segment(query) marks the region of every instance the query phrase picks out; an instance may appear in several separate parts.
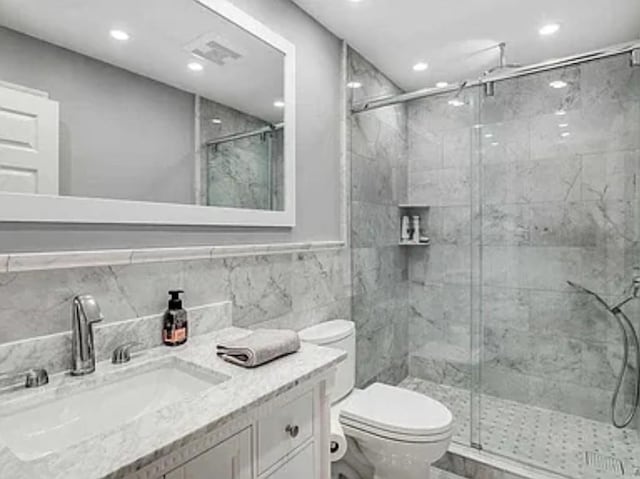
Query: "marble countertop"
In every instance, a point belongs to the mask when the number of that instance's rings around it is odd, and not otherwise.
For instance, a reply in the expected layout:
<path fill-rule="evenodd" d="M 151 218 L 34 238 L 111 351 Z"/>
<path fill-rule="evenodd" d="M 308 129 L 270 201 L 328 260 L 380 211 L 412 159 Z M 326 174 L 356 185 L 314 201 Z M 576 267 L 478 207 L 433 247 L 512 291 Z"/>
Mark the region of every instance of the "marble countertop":
<path fill-rule="evenodd" d="M 327 371 L 345 358 L 346 354 L 340 351 L 304 343 L 299 352 L 279 359 L 255 369 L 245 369 L 222 361 L 215 353 L 215 344 L 249 334 L 248 329 L 228 328 L 213 333 L 191 338 L 187 344 L 178 348 L 154 348 L 134 357 L 129 365 L 144 361 L 153 361 L 174 356 L 204 368 L 227 375 L 229 379 L 201 393 L 143 415 L 121 427 L 96 436 L 63 450 L 32 461 L 21 461 L 0 441 L 0 479 L 119 479 L 186 443 L 196 439 L 236 419 L 286 391 Z M 47 395 L 55 396 L 73 381 L 99 381 L 101 376 L 112 374 L 117 366 L 104 362 L 98 364 L 95 374 L 84 378 L 73 378 L 64 374 L 52 376 L 50 384 L 38 390 L 25 390 L 0 395 L 0 404 L 4 403 L 2 412 L 6 414 L 6 406 L 16 401 L 29 401 L 40 400 Z"/>

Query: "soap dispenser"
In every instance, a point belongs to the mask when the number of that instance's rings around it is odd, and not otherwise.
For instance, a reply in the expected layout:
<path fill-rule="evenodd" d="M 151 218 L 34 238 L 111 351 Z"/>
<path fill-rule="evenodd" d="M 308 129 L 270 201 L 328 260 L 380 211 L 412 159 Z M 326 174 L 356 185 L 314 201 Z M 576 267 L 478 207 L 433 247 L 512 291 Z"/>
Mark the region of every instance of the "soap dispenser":
<path fill-rule="evenodd" d="M 168 308 L 164 315 L 162 337 L 163 335 L 163 343 L 168 346 L 178 346 L 186 343 L 188 336 L 188 327 L 187 312 L 183 309 L 182 300 L 179 295 L 185 292 L 182 290 L 173 290 L 168 292 L 171 297 L 168 304 Z"/>

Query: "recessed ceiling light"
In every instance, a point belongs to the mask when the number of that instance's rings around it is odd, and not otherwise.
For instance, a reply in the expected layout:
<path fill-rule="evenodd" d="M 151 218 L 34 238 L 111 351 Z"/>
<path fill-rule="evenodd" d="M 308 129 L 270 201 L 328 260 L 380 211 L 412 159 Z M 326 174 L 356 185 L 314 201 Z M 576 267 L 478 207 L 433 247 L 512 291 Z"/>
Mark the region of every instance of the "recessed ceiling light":
<path fill-rule="evenodd" d="M 448 104 L 455 107 L 460 107 L 465 105 L 465 102 L 457 98 L 455 98 L 448 101 Z"/>
<path fill-rule="evenodd" d="M 121 41 L 125 41 L 130 39 L 130 35 L 126 32 L 122 30 L 114 29 L 110 31 L 110 36 L 115 39 Z"/>
<path fill-rule="evenodd" d="M 213 124 L 221 124 L 222 122 L 223 121 L 219 118 L 215 118 L 211 119 L 211 121 Z"/>
<path fill-rule="evenodd" d="M 568 83 L 564 81 L 560 80 L 558 80 L 550 82 L 549 86 L 555 89 L 560 89 L 564 88 L 568 86 Z"/>
<path fill-rule="evenodd" d="M 564 132 L 560 134 L 562 135 L 561 136 L 565 138 L 570 136 L 571 133 L 569 132 Z"/>
<path fill-rule="evenodd" d="M 542 26 L 539 30 L 539 34 L 543 36 L 546 36 L 554 34 L 560 29 L 560 25 L 555 23 L 551 23 L 553 24 L 549 24 Z"/>
<path fill-rule="evenodd" d="M 424 62 L 418 62 L 413 66 L 413 70 L 419 72 L 424 71 L 428 69 L 428 63 Z"/>
<path fill-rule="evenodd" d="M 570 125 L 567 123 L 562 123 L 558 125 L 560 129 L 561 128 L 566 128 Z"/>
<path fill-rule="evenodd" d="M 494 135 L 491 133 L 487 133 L 483 136 L 485 136 L 485 138 L 490 139 L 488 138 L 493 138 Z"/>
<path fill-rule="evenodd" d="M 285 102 L 281 100 L 276 100 L 275 102 L 274 100 L 273 106 L 277 108 L 284 108 L 285 106 Z"/>
<path fill-rule="evenodd" d="M 472 126 L 474 127 L 472 128 L 477 129 L 481 129 L 483 125 L 481 124 L 476 124 Z"/>
<path fill-rule="evenodd" d="M 499 142 L 493 142 L 492 141 L 491 146 L 497 147 L 495 146 L 499 146 Z"/>
<path fill-rule="evenodd" d="M 195 71 L 202 71 L 204 68 L 202 64 L 197 62 L 189 62 L 187 66 L 190 70 Z"/>
<path fill-rule="evenodd" d="M 362 83 L 357 81 L 352 81 L 347 83 L 347 87 L 353 89 L 357 89 L 362 87 Z"/>
<path fill-rule="evenodd" d="M 436 85 L 437 88 L 444 88 L 448 86 L 449 85 L 448 82 L 444 81 L 439 81 L 441 82 L 437 82 Z"/>
<path fill-rule="evenodd" d="M 567 112 L 564 110 L 557 110 L 555 113 L 555 115 L 559 116 L 563 116 L 566 115 Z"/>

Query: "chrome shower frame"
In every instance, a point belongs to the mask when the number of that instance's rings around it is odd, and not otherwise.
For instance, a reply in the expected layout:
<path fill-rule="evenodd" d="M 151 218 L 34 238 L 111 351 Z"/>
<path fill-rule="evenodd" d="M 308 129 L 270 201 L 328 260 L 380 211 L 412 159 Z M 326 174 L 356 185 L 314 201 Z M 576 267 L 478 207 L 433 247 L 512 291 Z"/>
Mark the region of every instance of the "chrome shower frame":
<path fill-rule="evenodd" d="M 638 66 L 640 61 L 640 39 L 597 50 L 525 66 L 517 67 L 507 65 L 510 69 L 505 72 L 498 69 L 477 79 L 464 81 L 442 88 L 430 87 L 396 95 L 389 95 L 381 97 L 363 100 L 354 104 L 351 109 L 351 113 L 359 113 L 414 100 L 442 94 L 457 92 L 463 84 L 467 87 L 473 87 L 483 85 L 489 82 L 496 82 L 542 72 L 617 55 L 629 53 L 631 65 Z"/>

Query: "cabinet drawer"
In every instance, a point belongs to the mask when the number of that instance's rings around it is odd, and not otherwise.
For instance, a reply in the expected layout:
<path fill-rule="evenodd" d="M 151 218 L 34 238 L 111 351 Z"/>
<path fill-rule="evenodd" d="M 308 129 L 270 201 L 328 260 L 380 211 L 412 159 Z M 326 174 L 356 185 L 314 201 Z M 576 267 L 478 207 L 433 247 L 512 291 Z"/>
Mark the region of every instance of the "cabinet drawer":
<path fill-rule="evenodd" d="M 307 440 L 313 435 L 313 396 L 310 392 L 284 405 L 276 411 L 258 422 L 258 466 L 259 472 L 263 472 Z"/>

